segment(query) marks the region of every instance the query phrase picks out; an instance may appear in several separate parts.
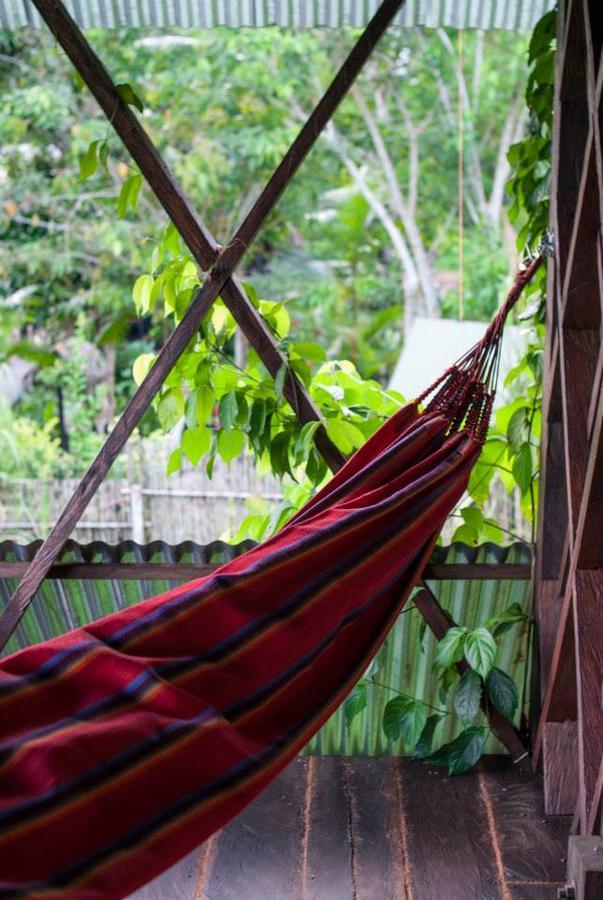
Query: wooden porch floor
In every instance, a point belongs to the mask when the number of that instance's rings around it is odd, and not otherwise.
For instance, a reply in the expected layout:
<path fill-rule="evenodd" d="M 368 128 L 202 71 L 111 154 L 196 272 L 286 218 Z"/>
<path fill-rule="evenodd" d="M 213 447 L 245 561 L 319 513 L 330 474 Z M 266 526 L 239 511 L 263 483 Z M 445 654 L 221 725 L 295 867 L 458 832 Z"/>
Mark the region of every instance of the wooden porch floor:
<path fill-rule="evenodd" d="M 451 778 L 441 769 L 407 759 L 336 758 L 315 757 L 296 760 L 249 808 L 213 838 L 162 876 L 133 895 L 136 900 L 554 900 L 564 879 L 566 842 L 569 825 L 567 818 L 544 818 L 540 779 L 525 768 L 514 767 L 504 758 L 486 758 L 473 773 Z"/>

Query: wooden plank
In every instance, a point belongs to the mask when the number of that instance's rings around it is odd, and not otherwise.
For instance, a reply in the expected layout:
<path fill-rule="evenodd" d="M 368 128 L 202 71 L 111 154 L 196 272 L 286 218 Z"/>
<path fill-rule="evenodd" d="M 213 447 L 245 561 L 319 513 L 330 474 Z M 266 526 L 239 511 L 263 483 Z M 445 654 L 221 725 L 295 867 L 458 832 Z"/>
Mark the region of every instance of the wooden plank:
<path fill-rule="evenodd" d="M 597 329 L 601 318 L 597 260 L 597 241 L 600 225 L 600 212 L 595 159 L 593 134 L 591 129 L 587 138 L 582 165 L 582 174 L 578 191 L 577 205 L 568 250 L 568 255 L 561 299 L 562 305 L 562 326 L 566 328 Z"/>
<path fill-rule="evenodd" d="M 349 779 L 346 771 L 347 761 L 341 757 L 310 757 L 308 761 L 310 776 L 307 804 L 304 864 L 301 896 L 306 900 L 320 900 L 327 897 L 331 900 L 347 900 L 355 894 L 353 866 L 354 846 L 351 828 L 351 797 Z"/>
<path fill-rule="evenodd" d="M 92 563 L 58 562 L 51 566 L 46 578 L 64 580 L 68 579 L 153 580 L 187 581 L 207 575 L 218 568 L 218 564 L 182 563 Z M 457 581 L 476 580 L 530 580 L 530 566 L 519 564 L 469 564 L 429 565 L 424 569 L 424 577 L 432 581 L 449 580 Z M 0 562 L 0 578 L 18 578 L 23 576 L 27 570 L 29 562 Z"/>
<path fill-rule="evenodd" d="M 572 542 L 575 537 L 584 483 L 588 462 L 590 446 L 587 425 L 593 378 L 596 368 L 599 345 L 599 333 L 592 330 L 564 329 L 561 333 L 561 379 L 563 402 L 566 475 Z"/>
<path fill-rule="evenodd" d="M 200 861 L 202 850 L 196 849 L 152 881 L 129 896 L 128 900 L 180 900 L 199 900 L 196 896 L 196 888 L 198 880 Z"/>
<path fill-rule="evenodd" d="M 576 805 L 579 789 L 576 749 L 578 742 L 578 730 L 576 721 L 544 722 L 542 745 L 544 780 L 544 797 L 545 811 L 547 815 L 573 815 Z"/>
<path fill-rule="evenodd" d="M 511 766 L 507 760 L 489 757 L 485 760 L 481 770 L 491 807 L 496 836 L 504 870 L 504 877 L 508 884 L 523 882 L 560 882 L 564 880 L 566 849 L 570 818 L 557 816 L 545 818 L 544 813 L 541 778 L 530 771 L 528 766 Z"/>
<path fill-rule="evenodd" d="M 408 823 L 399 781 L 399 761 L 395 758 L 367 758 L 353 758 L 345 763 L 350 769 L 350 783 L 354 856 L 354 882 L 356 900 L 412 900 L 412 887 L 410 881 L 408 849 Z"/>
<path fill-rule="evenodd" d="M 601 603 L 603 595 L 603 571 L 595 570 L 591 572 L 581 571 L 576 572 L 574 608 L 574 630 L 576 646 L 577 674 L 578 738 L 580 794 L 580 819 L 583 833 L 587 830 L 603 753 L 603 713 L 601 696 L 603 672 L 603 616 L 601 610 Z"/>
<path fill-rule="evenodd" d="M 565 884 L 565 878 L 563 881 L 531 883 L 508 884 L 508 892 L 506 900 L 557 900 L 558 896 L 558 889 Z"/>
<path fill-rule="evenodd" d="M 403 800 L 409 825 L 408 842 L 413 900 L 501 900 L 501 890 L 487 825 L 487 818 L 480 795 L 479 783 L 474 773 L 450 778 L 443 769 L 407 759 L 400 759 L 399 767 Z"/>
<path fill-rule="evenodd" d="M 428 564 L 425 568 L 423 574 L 424 580 L 520 580 L 529 581 L 531 577 L 531 566 L 527 564 L 515 564 L 479 563 L 475 564 L 453 563 L 449 564 Z"/>
<path fill-rule="evenodd" d="M 304 817 L 308 760 L 297 759 L 261 793 L 258 798 L 219 833 L 212 866 L 205 880 L 204 894 L 212 900 L 257 900 L 261 898 L 284 898 L 300 896 L 302 880 Z"/>
<path fill-rule="evenodd" d="M 559 615 L 559 623 L 548 680 L 545 687 L 541 713 L 536 733 L 533 751 L 534 763 L 538 762 L 542 749 L 544 726 L 548 721 L 577 721 L 576 689 L 576 668 L 574 648 L 573 619 L 571 612 L 573 578 L 568 583 Z"/>
<path fill-rule="evenodd" d="M 574 554 L 576 566 L 585 569 L 594 569 L 603 567 L 603 542 L 600 537 L 603 533 L 603 393 L 596 381 L 593 387 L 593 394 L 598 390 L 598 398 L 590 436 L 588 455 L 576 530 L 576 539 L 577 547 Z M 603 359 L 603 344 L 598 352 Z"/>
<path fill-rule="evenodd" d="M 482 696 L 481 705 L 495 734 L 507 748 L 515 761 L 522 759 L 527 755 L 527 750 L 517 730 L 500 712 L 489 703 L 486 697 Z M 454 626 L 454 621 L 441 607 L 429 587 L 425 586 L 413 596 L 413 602 L 438 640 L 442 639 L 450 627 Z M 468 668 L 466 661 L 460 661 L 457 665 L 458 671 L 463 672 Z"/>

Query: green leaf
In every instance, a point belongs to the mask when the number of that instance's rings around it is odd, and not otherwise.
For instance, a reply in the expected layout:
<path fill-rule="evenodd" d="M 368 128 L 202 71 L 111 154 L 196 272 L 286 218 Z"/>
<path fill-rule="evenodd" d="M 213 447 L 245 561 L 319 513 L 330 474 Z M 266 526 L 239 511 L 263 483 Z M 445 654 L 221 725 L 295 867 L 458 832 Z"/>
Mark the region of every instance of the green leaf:
<path fill-rule="evenodd" d="M 391 740 L 396 740 L 401 736 L 407 747 L 413 748 L 419 740 L 427 721 L 427 707 L 422 701 L 399 697 L 395 697 L 387 703 L 384 710 L 382 723 L 385 734 Z"/>
<path fill-rule="evenodd" d="M 132 295 L 137 310 L 139 314 L 145 314 L 149 312 L 151 303 L 151 297 L 154 285 L 154 278 L 149 274 L 143 274 L 137 278 L 133 288 Z"/>
<path fill-rule="evenodd" d="M 206 425 L 213 412 L 214 404 L 214 394 L 211 388 L 205 385 L 202 385 L 197 388 L 197 421 L 199 425 Z"/>
<path fill-rule="evenodd" d="M 428 761 L 433 764 L 447 766 L 449 775 L 466 773 L 479 759 L 483 752 L 487 731 L 484 726 L 469 726 L 452 741 L 439 748 L 435 753 L 428 757 Z"/>
<path fill-rule="evenodd" d="M 283 363 L 278 370 L 275 379 L 275 387 L 278 400 L 282 403 L 284 384 L 288 369 L 286 364 Z"/>
<path fill-rule="evenodd" d="M 266 402 L 263 400 L 255 400 L 252 405 L 249 420 L 250 436 L 254 439 L 258 439 L 263 435 L 266 422 L 267 412 Z"/>
<path fill-rule="evenodd" d="M 512 469 L 513 475 L 523 495 L 529 490 L 532 478 L 532 449 L 529 443 L 524 443 L 518 450 L 514 459 Z"/>
<path fill-rule="evenodd" d="M 108 171 L 108 166 L 107 166 L 109 151 L 109 147 L 106 140 L 99 145 L 98 152 L 98 159 L 100 164 L 107 173 Z"/>
<path fill-rule="evenodd" d="M 149 353 L 139 355 L 133 365 L 133 377 L 136 384 L 140 385 L 148 373 L 156 358 L 155 354 Z"/>
<path fill-rule="evenodd" d="M 496 643 L 490 631 L 482 626 L 470 632 L 467 636 L 464 649 L 465 658 L 470 666 L 485 679 L 493 665 L 497 650 Z"/>
<path fill-rule="evenodd" d="M 245 435 L 242 431 L 233 429 L 229 430 L 221 429 L 218 433 L 218 442 L 217 440 L 218 451 L 221 457 L 226 463 L 230 463 L 234 459 L 242 452 L 245 441 Z"/>
<path fill-rule="evenodd" d="M 209 451 L 211 440 L 211 434 L 209 429 L 205 426 L 198 426 L 184 430 L 182 437 L 182 447 L 187 457 L 193 465 L 197 465 L 202 457 Z"/>
<path fill-rule="evenodd" d="M 117 212 L 119 218 L 124 218 L 129 210 L 134 212 L 137 208 L 139 195 L 142 183 L 142 175 L 139 173 L 135 173 L 124 180 L 120 190 L 117 202 Z"/>
<path fill-rule="evenodd" d="M 527 437 L 528 427 L 528 407 L 521 407 L 512 414 L 507 427 L 507 437 L 513 449 L 517 452 Z"/>
<path fill-rule="evenodd" d="M 386 705 L 383 712 L 382 721 L 383 730 L 387 738 L 392 741 L 398 740 L 401 734 L 401 716 L 405 708 L 408 701 L 401 697 L 397 696 L 390 700 Z"/>
<path fill-rule="evenodd" d="M 507 719 L 512 720 L 517 708 L 519 699 L 517 686 L 512 678 L 499 668 L 493 667 L 488 676 L 486 681 L 486 685 L 489 697 L 493 704 Z"/>
<path fill-rule="evenodd" d="M 270 444 L 270 460 L 273 471 L 277 476 L 281 476 L 287 473 L 291 474 L 289 459 L 289 454 L 290 432 L 282 432 L 278 433 L 272 440 Z"/>
<path fill-rule="evenodd" d="M 141 113 L 145 109 L 142 101 L 131 85 L 128 83 L 121 83 L 116 85 L 116 89 L 120 97 L 126 104 L 131 105 L 138 109 Z"/>
<path fill-rule="evenodd" d="M 416 745 L 411 755 L 416 759 L 424 759 L 430 755 L 435 730 L 438 724 L 444 717 L 442 714 L 434 714 L 428 717 L 422 732 Z"/>
<path fill-rule="evenodd" d="M 85 153 L 81 155 L 79 160 L 80 172 L 80 180 L 83 181 L 92 176 L 96 171 L 98 167 L 98 148 L 102 141 L 96 140 L 91 142 Z"/>
<path fill-rule="evenodd" d="M 325 425 L 329 437 L 341 452 L 347 455 L 364 443 L 365 439 L 363 434 L 358 427 L 347 421 L 331 418 L 326 418 Z"/>
<path fill-rule="evenodd" d="M 344 715 L 347 726 L 349 729 L 355 717 L 367 707 L 367 686 L 365 682 L 359 682 L 353 689 L 344 702 Z"/>
<path fill-rule="evenodd" d="M 180 420 L 184 413 L 185 400 L 183 392 L 181 388 L 173 388 L 169 390 L 160 398 L 157 410 L 159 421 L 164 432 L 170 431 Z"/>
<path fill-rule="evenodd" d="M 511 604 L 504 610 L 496 614 L 485 621 L 484 626 L 492 631 L 494 638 L 507 631 L 515 624 L 523 621 L 527 621 L 528 617 L 519 603 L 516 602 Z"/>
<path fill-rule="evenodd" d="M 304 461 L 308 458 L 310 450 L 313 444 L 313 439 L 316 432 L 320 425 L 318 421 L 306 422 L 300 431 L 294 447 L 294 453 L 295 463 L 298 464 Z"/>
<path fill-rule="evenodd" d="M 467 669 L 462 675 L 454 694 L 454 709 L 464 725 L 470 724 L 475 717 L 479 709 L 482 689 L 482 682 L 480 676 L 472 669 Z"/>
<path fill-rule="evenodd" d="M 232 429 L 236 421 L 238 413 L 238 406 L 236 392 L 230 391 L 222 396 L 220 400 L 218 414 L 222 429 L 228 430 Z"/>
<path fill-rule="evenodd" d="M 300 342 L 294 344 L 293 348 L 298 355 L 304 359 L 316 362 L 326 361 L 327 357 L 325 350 L 318 344 L 310 342 Z"/>
<path fill-rule="evenodd" d="M 529 54 L 528 58 L 530 63 L 544 52 L 548 50 L 555 38 L 556 30 L 556 9 L 553 9 L 542 17 L 538 22 L 533 30 L 529 46 Z"/>
<path fill-rule="evenodd" d="M 27 340 L 21 340 L 9 346 L 8 354 L 26 360 L 36 363 L 41 368 L 49 367 L 55 364 L 58 359 L 58 354 L 50 347 L 44 347 Z M 0 358 L 0 370 L 3 361 Z"/>
<path fill-rule="evenodd" d="M 182 450 L 179 446 L 170 454 L 167 465 L 167 475 L 168 477 L 175 472 L 180 470 L 182 463 Z"/>
<path fill-rule="evenodd" d="M 448 630 L 443 638 L 438 643 L 436 655 L 435 659 L 436 665 L 447 668 L 462 659 L 467 635 L 467 628 L 459 626 L 453 626 Z"/>

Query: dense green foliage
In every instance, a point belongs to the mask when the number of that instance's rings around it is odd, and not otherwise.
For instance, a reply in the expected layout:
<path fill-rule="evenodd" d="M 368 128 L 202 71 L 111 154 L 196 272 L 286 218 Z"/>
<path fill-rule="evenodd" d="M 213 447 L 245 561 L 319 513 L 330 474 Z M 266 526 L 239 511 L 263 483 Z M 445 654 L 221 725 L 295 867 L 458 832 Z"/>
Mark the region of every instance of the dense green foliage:
<path fill-rule="evenodd" d="M 308 378 L 308 366 L 315 375 L 323 360 L 305 358 L 294 345 L 320 344 L 329 360 L 350 360 L 361 377 L 385 383 L 399 351 L 405 320 L 415 311 L 457 315 L 457 99 L 460 90 L 465 98 L 465 313 L 486 319 L 498 301 L 509 267 L 505 253 L 501 186 L 506 170 L 503 150 L 522 124 L 518 101 L 524 76 L 522 41 L 502 33 L 466 36 L 461 81 L 455 33 L 439 32 L 391 32 L 380 47 L 354 95 L 341 106 L 334 125 L 290 187 L 245 262 L 244 273 L 264 302 L 275 302 L 283 311 L 279 336 L 291 346 L 292 362 Z M 80 440 L 84 432 L 104 431 L 131 391 L 131 366 L 138 355 L 154 353 L 179 313 L 141 292 L 137 310 L 131 303 L 131 285 L 143 271 L 166 282 L 185 258 L 182 247 L 160 250 L 165 234 L 165 218 L 105 120 L 48 37 L 0 34 L 0 72 L 4 101 L 0 119 L 0 290 L 3 314 L 0 353 L 28 355 L 47 370 L 21 400 L 20 411 L 59 437 L 57 388 L 67 386 L 61 362 L 72 354 L 63 347 L 68 336 L 97 345 L 113 374 L 100 383 L 98 403 L 84 423 L 71 390 L 62 390 L 71 447 L 83 468 L 99 441 L 94 436 Z M 177 37 L 129 32 L 90 35 L 116 80 L 142 99 L 144 122 L 179 180 L 219 238 L 229 234 L 258 191 L 355 36 L 352 31 L 292 34 L 274 29 L 233 32 L 226 29 Z M 373 384 L 376 406 L 351 418 L 364 437 L 393 408 Z M 171 423 L 182 400 L 177 392 L 143 423 L 143 432 Z M 227 326 L 218 335 L 218 350 L 246 365 L 246 355 Z M 228 457 L 250 425 L 241 418 L 222 442 Z M 339 442 L 349 450 L 362 438 L 349 428 Z M 239 385 L 246 399 L 270 399 L 268 412 L 280 405 L 277 397 L 252 396 Z M 295 465 L 294 423 L 290 422 L 291 467 Z M 356 394 L 349 406 L 369 408 Z M 329 399 L 318 385 L 329 416 Z M 222 396 L 218 377 L 216 401 Z"/>

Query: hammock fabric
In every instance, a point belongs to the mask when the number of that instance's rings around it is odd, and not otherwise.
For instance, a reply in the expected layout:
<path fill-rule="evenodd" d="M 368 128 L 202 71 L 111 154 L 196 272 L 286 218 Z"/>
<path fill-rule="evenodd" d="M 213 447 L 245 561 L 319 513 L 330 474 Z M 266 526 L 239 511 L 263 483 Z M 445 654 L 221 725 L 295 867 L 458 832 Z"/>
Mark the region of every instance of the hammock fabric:
<path fill-rule="evenodd" d="M 446 517 L 462 496 L 485 436 L 492 403 L 502 324 L 510 303 L 508 299 L 481 342 L 424 395 L 395 414 L 276 536 L 205 577 L 4 659 L 0 665 L 0 897 L 121 898 L 171 865 L 237 814 L 292 759 L 343 700 L 385 638 L 422 571 Z"/>

